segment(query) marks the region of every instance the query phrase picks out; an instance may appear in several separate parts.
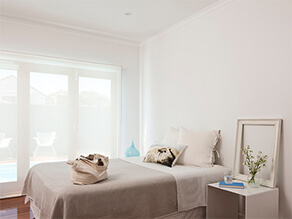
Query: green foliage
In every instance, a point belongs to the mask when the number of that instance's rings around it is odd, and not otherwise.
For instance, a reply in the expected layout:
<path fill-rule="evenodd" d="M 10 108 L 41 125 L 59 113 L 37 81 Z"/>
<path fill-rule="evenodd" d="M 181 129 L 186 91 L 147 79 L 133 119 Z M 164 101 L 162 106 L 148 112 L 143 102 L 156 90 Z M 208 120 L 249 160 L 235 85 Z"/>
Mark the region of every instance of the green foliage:
<path fill-rule="evenodd" d="M 255 175 L 262 170 L 260 169 L 264 167 L 265 167 L 267 162 L 268 156 L 263 154 L 261 151 L 259 151 L 257 156 L 257 160 L 253 160 L 256 158 L 253 155 L 253 149 L 252 151 L 249 144 L 247 147 L 248 148 L 241 148 L 243 157 L 244 155 L 244 160 L 243 165 L 247 166 L 250 174 L 251 176 L 250 181 L 249 179 L 248 183 L 254 183 L 255 181 Z"/>

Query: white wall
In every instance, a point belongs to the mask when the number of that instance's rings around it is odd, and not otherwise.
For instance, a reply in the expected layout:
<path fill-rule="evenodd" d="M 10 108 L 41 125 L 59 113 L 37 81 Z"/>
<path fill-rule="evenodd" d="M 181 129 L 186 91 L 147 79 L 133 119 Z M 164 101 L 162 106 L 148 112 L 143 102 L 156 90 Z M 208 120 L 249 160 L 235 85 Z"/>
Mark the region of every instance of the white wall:
<path fill-rule="evenodd" d="M 122 137 L 121 141 L 123 155 L 126 148 L 130 146 L 132 138 L 138 143 L 139 133 L 139 49 L 138 45 L 121 43 L 87 35 L 88 34 L 76 34 L 66 31 L 54 30 L 15 22 L 7 20 L 0 20 L 0 50 L 3 50 L 55 57 L 96 62 L 122 66 Z"/>
<path fill-rule="evenodd" d="M 141 64 L 141 141 L 146 148 L 155 141 L 161 141 L 168 128 L 172 126 L 183 126 L 187 128 L 204 130 L 213 129 L 222 129 L 222 140 L 220 148 L 223 164 L 232 168 L 234 155 L 236 131 L 236 122 L 238 118 L 283 118 L 283 133 L 280 154 L 278 185 L 280 189 L 280 217 L 292 218 L 292 189 L 291 185 L 292 177 L 291 167 L 292 143 L 291 135 L 292 131 L 292 70 L 291 39 L 292 19 L 291 0 L 235 0 L 175 29 L 150 40 L 141 46 L 140 58 Z"/>

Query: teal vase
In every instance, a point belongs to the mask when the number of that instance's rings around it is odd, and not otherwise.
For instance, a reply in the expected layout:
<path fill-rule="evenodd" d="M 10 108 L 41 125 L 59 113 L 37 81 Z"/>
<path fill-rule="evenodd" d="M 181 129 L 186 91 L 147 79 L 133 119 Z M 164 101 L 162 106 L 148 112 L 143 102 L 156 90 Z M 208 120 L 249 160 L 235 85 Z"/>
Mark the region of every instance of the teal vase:
<path fill-rule="evenodd" d="M 133 140 L 132 139 L 132 143 L 130 147 L 128 148 L 127 149 L 125 153 L 125 156 L 128 157 L 136 157 L 140 156 L 140 152 L 135 148 Z"/>

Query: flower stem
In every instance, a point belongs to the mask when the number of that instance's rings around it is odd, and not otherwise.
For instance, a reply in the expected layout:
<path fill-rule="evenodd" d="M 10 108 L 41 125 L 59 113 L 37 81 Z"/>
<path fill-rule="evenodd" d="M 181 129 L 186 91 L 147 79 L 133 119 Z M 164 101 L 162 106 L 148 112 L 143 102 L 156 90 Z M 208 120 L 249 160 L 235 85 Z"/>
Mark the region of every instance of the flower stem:
<path fill-rule="evenodd" d="M 248 183 L 255 183 L 255 174 L 252 174 L 250 179 L 249 179 Z"/>

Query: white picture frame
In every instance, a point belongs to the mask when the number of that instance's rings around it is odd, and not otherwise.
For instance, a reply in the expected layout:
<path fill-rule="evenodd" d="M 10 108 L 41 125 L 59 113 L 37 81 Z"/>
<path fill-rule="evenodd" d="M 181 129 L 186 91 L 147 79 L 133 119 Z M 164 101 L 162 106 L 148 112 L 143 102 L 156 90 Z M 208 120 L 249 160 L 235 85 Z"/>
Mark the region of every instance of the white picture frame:
<path fill-rule="evenodd" d="M 241 148 L 246 147 L 246 145 L 243 145 L 244 133 L 244 127 L 247 126 L 265 127 L 269 126 L 273 126 L 275 131 L 273 141 L 271 144 L 274 147 L 271 149 L 272 153 L 272 157 L 268 158 L 268 162 L 271 162 L 270 167 L 270 175 L 269 179 L 265 179 L 261 178 L 260 180 L 260 184 L 267 187 L 276 188 L 277 178 L 278 160 L 280 143 L 281 133 L 281 129 L 282 119 L 276 118 L 278 119 L 238 119 L 237 124 L 237 129 L 236 144 L 234 162 L 232 174 L 233 178 L 243 181 L 247 181 L 247 174 L 240 173 L 240 169 L 243 167 L 242 160 L 242 152 Z M 257 153 L 255 150 L 255 155 Z M 252 144 L 251 147 L 252 149 Z"/>

